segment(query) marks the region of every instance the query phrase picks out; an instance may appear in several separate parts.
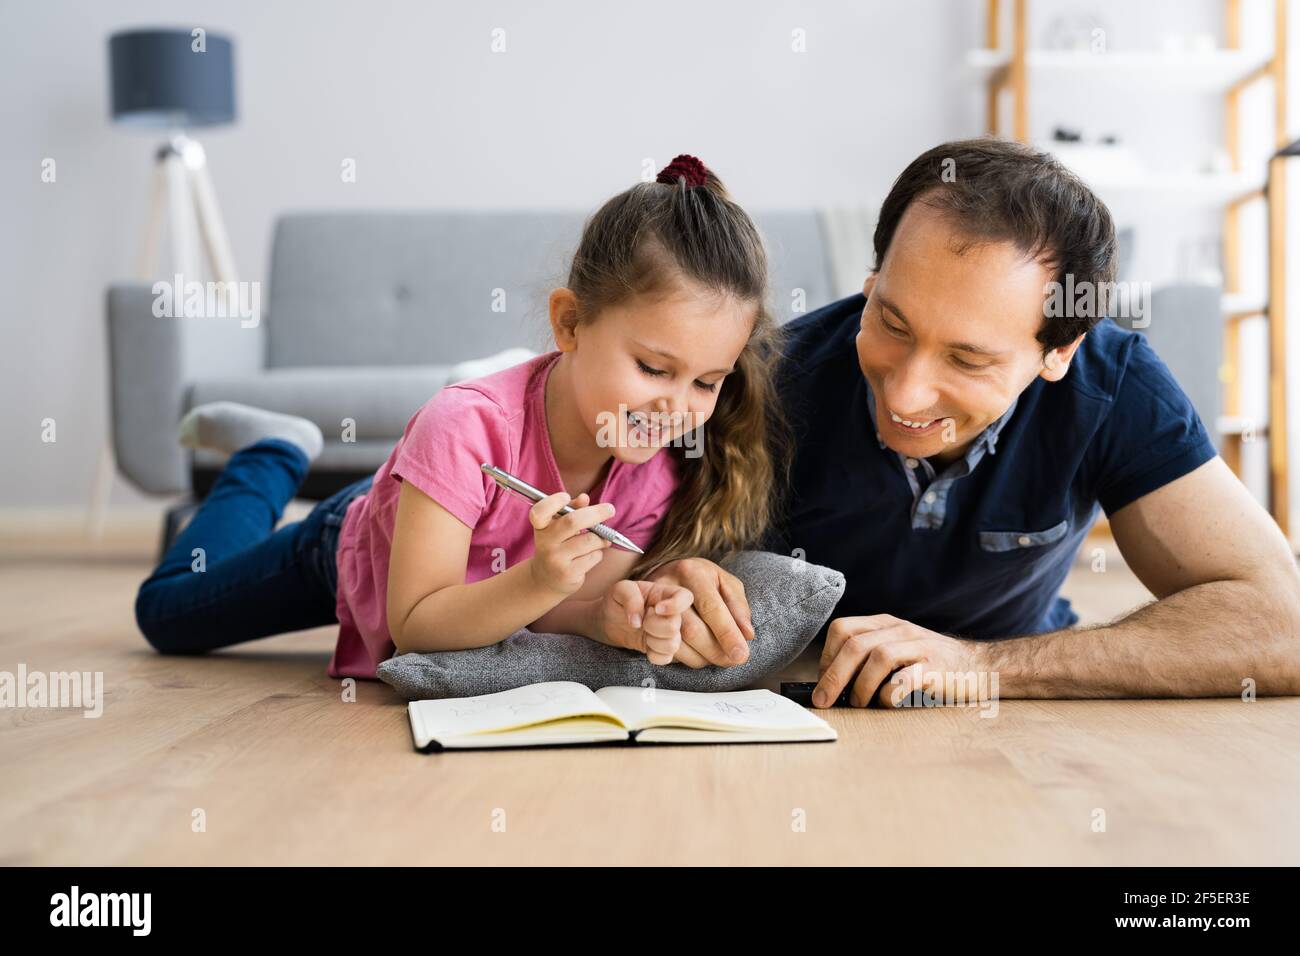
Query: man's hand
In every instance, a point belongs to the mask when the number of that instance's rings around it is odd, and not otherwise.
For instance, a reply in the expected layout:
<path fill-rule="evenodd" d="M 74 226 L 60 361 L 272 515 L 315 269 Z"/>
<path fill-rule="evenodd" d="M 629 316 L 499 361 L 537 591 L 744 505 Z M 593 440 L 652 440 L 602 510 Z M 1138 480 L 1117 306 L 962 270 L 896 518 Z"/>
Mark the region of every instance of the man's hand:
<path fill-rule="evenodd" d="M 607 591 L 598 608 L 598 625 L 606 643 L 644 653 L 651 664 L 664 665 L 671 663 L 680 649 L 683 613 L 689 610 L 694 595 L 687 589 L 660 582 L 622 580 L 616 583 Z"/>
<path fill-rule="evenodd" d="M 882 707 L 897 707 L 916 691 L 928 691 L 943 700 L 947 674 L 981 671 L 983 645 L 979 642 L 949 637 L 888 615 L 837 618 L 830 624 L 819 664 L 819 681 L 813 695 L 813 706 L 830 707 L 845 688 L 851 686 L 850 703 L 856 707 L 866 707 L 874 700 Z"/>
<path fill-rule="evenodd" d="M 662 565 L 647 576 L 647 580 L 684 587 L 694 595 L 694 605 L 682 615 L 681 644 L 674 659 L 694 669 L 708 665 L 731 666 L 747 662 L 749 654 L 747 644 L 755 635 L 743 586 L 739 579 L 711 561 L 700 558 L 686 558 Z"/>

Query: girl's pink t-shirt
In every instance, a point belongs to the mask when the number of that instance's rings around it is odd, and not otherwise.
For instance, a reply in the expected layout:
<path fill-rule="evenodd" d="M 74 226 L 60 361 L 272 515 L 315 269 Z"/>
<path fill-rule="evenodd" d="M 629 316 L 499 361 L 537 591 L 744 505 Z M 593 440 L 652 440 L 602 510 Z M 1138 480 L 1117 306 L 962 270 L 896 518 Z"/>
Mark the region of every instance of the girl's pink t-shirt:
<path fill-rule="evenodd" d="M 501 488 L 478 467 L 483 463 L 495 464 L 547 493 L 562 489 L 562 481 L 551 447 L 544 406 L 546 380 L 561 352 L 555 351 L 485 377 L 449 385 L 438 392 L 413 415 L 389 458 L 377 471 L 370 491 L 350 503 L 341 527 L 337 555 L 337 614 L 341 630 L 328 672 L 331 676 L 375 678 L 377 666 L 394 652 L 386 621 L 387 578 L 400 481 L 410 481 L 472 530 L 464 583 L 482 580 L 503 569 L 526 559 L 534 553 L 533 530 L 528 517 L 529 500 Z M 603 481 L 590 493 L 592 502 L 610 502 L 617 510 L 610 524 L 647 551 L 654 540 L 680 481 L 676 460 L 664 449 L 639 466 L 612 460 Z"/>

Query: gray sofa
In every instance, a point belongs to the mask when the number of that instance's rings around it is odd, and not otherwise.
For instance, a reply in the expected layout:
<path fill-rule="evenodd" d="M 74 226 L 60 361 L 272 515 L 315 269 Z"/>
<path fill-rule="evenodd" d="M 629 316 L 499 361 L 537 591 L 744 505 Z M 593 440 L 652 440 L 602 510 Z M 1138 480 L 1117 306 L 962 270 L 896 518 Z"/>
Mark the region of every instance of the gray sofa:
<path fill-rule="evenodd" d="M 267 287 L 261 287 L 261 319 L 155 317 L 150 284 L 113 285 L 107 296 L 113 445 L 119 472 L 142 492 L 185 498 L 169 512 L 164 542 L 209 488 L 221 468 L 221 458 L 183 450 L 176 442 L 176 422 L 192 406 L 221 398 L 304 416 L 320 425 L 327 444 L 300 491 L 303 498 L 320 499 L 381 465 L 412 414 L 432 394 L 457 376 L 456 365 L 516 346 L 542 352 L 552 347 L 546 313 L 546 294 L 562 281 L 584 217 L 577 212 L 305 212 L 281 216 L 276 225 Z M 772 256 L 772 303 L 781 322 L 790 319 L 793 290 L 802 288 L 809 311 L 832 300 L 834 286 L 821 216 L 810 211 L 756 215 Z M 345 418 L 355 423 L 345 442 Z"/>

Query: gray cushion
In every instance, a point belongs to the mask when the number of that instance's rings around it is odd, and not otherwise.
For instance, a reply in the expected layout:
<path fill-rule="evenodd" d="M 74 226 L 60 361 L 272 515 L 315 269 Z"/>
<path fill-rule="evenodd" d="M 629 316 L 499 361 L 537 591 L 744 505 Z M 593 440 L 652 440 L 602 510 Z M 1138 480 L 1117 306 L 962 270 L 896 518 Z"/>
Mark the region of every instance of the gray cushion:
<path fill-rule="evenodd" d="M 417 409 L 445 385 L 485 376 L 533 358 L 538 353 L 522 348 L 513 348 L 448 365 L 366 367 L 305 367 L 275 368 L 249 375 L 203 379 L 192 384 L 187 397 L 186 410 L 213 401 L 231 401 L 306 418 L 320 426 L 327 442 L 341 440 L 342 422 L 350 417 L 355 423 L 355 441 L 360 446 L 373 439 L 388 446 L 375 462 L 375 467 L 383 461 Z"/>
<path fill-rule="evenodd" d="M 1147 308 L 1144 318 L 1146 325 L 1137 327 L 1173 374 L 1217 444 L 1222 444 L 1223 438 L 1216 428 L 1223 404 L 1223 388 L 1219 377 L 1223 359 L 1223 310 L 1220 286 L 1215 285 L 1181 283 L 1157 288 L 1144 304 Z M 1127 330 L 1135 330 L 1135 318 L 1118 317 L 1107 320 Z"/>
<path fill-rule="evenodd" d="M 547 293 L 561 283 L 584 220 L 580 212 L 447 211 L 426 211 L 300 213 L 280 216 L 275 229 L 267 324 L 268 367 L 342 365 L 383 366 L 457 362 L 511 346 L 538 347 L 549 330 L 544 318 Z"/>
<path fill-rule="evenodd" d="M 413 413 L 449 381 L 449 365 L 427 366 L 280 368 L 245 376 L 202 379 L 192 384 L 188 397 L 186 409 L 212 401 L 231 401 L 269 410 L 301 416 L 318 424 L 327 439 L 339 439 L 344 418 L 354 420 L 356 440 L 384 439 L 390 447 L 401 434 Z"/>
<path fill-rule="evenodd" d="M 407 700 L 483 695 L 543 681 L 576 680 L 595 690 L 605 686 L 655 686 L 663 689 L 708 692 L 729 691 L 751 686 L 794 661 L 819 633 L 845 590 L 845 577 L 838 571 L 769 552 L 745 551 L 720 562 L 744 583 L 756 636 L 749 644 L 749 661 L 737 666 L 693 669 L 681 664 L 652 666 L 642 654 L 611 647 L 577 635 L 537 634 L 522 628 L 500 643 L 481 648 L 437 653 L 407 653 L 380 663 L 377 675 Z"/>
<path fill-rule="evenodd" d="M 253 375 L 204 380 L 194 384 L 187 397 L 186 409 L 208 402 L 226 400 L 308 418 L 320 427 L 326 441 L 321 454 L 312 465 L 313 472 L 376 470 L 389 456 L 414 412 L 444 385 L 482 377 L 523 362 L 537 355 L 529 349 L 514 348 L 447 366 L 422 366 L 375 368 L 276 368 Z M 195 468 L 219 470 L 230 456 L 210 450 L 193 452 Z M 342 422 L 349 417 L 355 422 L 354 433 L 344 443 Z"/>
<path fill-rule="evenodd" d="M 314 460 L 311 467 L 312 473 L 354 473 L 373 472 L 386 461 L 394 446 L 394 439 L 370 440 L 344 443 L 336 438 L 339 430 L 335 429 L 333 440 L 327 438 L 319 457 Z M 204 449 L 192 452 L 192 465 L 196 470 L 219 471 L 224 467 L 230 456 L 224 453 Z"/>
<path fill-rule="evenodd" d="M 562 285 L 587 212 L 579 211 L 433 211 L 295 213 L 281 216 L 276 224 L 266 325 L 268 367 L 361 365 L 384 366 L 454 362 L 513 346 L 550 348 L 545 299 L 553 287 Z M 792 292 L 800 288 L 807 310 L 834 298 L 825 241 L 819 216 L 810 210 L 761 212 L 754 217 L 769 250 L 772 306 L 780 322 L 791 318 Z"/>

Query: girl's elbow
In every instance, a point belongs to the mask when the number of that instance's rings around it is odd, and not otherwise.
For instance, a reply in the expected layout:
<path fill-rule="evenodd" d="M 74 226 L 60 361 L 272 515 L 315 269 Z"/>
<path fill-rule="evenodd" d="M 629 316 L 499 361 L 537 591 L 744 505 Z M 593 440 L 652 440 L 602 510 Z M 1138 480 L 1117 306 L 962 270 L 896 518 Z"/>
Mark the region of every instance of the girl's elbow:
<path fill-rule="evenodd" d="M 397 654 L 424 652 L 431 652 L 446 649 L 440 646 L 439 636 L 435 633 L 431 633 L 427 625 L 427 614 L 423 624 L 413 620 L 415 616 L 415 607 L 409 610 L 391 609 L 388 618 L 388 629 L 390 638 Z"/>
<path fill-rule="evenodd" d="M 391 626 L 389 633 L 395 649 L 395 654 L 403 654 L 421 652 L 427 652 L 433 649 L 425 641 L 415 640 L 410 628 L 399 628 L 395 631 Z"/>
<path fill-rule="evenodd" d="M 398 654 L 408 653 L 412 650 L 407 641 L 406 628 L 409 612 L 394 607 L 390 602 L 386 608 L 386 619 L 389 636 Z"/>

